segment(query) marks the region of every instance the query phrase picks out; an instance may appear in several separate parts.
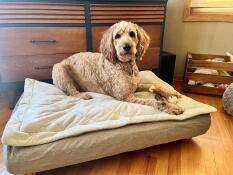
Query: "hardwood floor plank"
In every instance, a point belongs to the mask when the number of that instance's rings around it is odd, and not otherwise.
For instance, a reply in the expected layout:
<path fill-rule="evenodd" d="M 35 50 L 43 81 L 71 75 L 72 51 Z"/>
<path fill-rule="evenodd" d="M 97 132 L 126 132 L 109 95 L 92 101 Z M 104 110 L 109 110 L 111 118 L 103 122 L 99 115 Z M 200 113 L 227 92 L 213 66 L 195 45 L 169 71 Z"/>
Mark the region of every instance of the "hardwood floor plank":
<path fill-rule="evenodd" d="M 120 162 L 121 158 L 121 155 L 116 155 L 118 156 L 109 157 L 102 159 L 96 163 L 90 174 L 91 175 L 115 175 L 119 167 Z"/>
<path fill-rule="evenodd" d="M 180 175 L 181 173 L 181 146 L 182 142 L 178 142 L 180 141 L 172 143 L 171 142 L 171 147 L 169 151 L 168 161 L 168 165 L 167 174 L 170 175 Z"/>
<path fill-rule="evenodd" d="M 117 172 L 116 170 L 116 175 L 129 175 L 132 162 L 131 154 L 133 154 L 133 152 L 129 152 L 131 153 L 127 153 L 121 154 L 121 158 L 119 166 Z"/>
<path fill-rule="evenodd" d="M 148 162 L 148 156 L 144 155 L 145 150 L 141 150 L 143 151 L 135 151 L 134 155 L 135 154 L 134 156 L 133 154 L 133 158 L 130 170 L 130 175 L 133 174 L 138 175 L 142 175 L 146 174 Z"/>
<path fill-rule="evenodd" d="M 151 156 L 147 156 L 148 161 L 147 159 L 147 165 L 146 174 L 149 175 L 156 175 L 157 160 L 157 159 Z"/>
<path fill-rule="evenodd" d="M 150 155 L 155 158 L 156 158 L 157 162 L 156 161 L 155 174 L 158 175 L 162 175 L 167 174 L 168 167 L 168 163 L 169 151 L 168 151 L 170 147 L 170 145 L 166 144 L 161 145 L 152 147 L 152 149 L 150 151 Z"/>

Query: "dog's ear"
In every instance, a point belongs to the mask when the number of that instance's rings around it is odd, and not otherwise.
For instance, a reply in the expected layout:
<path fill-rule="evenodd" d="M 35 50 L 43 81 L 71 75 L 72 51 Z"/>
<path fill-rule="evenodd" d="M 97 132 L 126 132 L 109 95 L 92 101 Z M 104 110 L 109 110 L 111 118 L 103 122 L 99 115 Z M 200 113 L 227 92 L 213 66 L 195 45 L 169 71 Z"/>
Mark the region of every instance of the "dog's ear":
<path fill-rule="evenodd" d="M 150 42 L 150 38 L 149 36 L 144 29 L 136 24 L 134 24 L 136 28 L 137 32 L 138 40 L 137 48 L 136 59 L 138 60 L 142 60 L 142 58 L 146 52 L 147 48 L 148 49 Z"/>
<path fill-rule="evenodd" d="M 105 57 L 107 59 L 111 62 L 114 63 L 116 62 L 116 57 L 117 57 L 115 48 L 113 44 L 113 32 L 114 26 L 110 27 L 108 30 L 107 29 L 104 33 L 101 40 L 100 45 L 100 51 Z"/>

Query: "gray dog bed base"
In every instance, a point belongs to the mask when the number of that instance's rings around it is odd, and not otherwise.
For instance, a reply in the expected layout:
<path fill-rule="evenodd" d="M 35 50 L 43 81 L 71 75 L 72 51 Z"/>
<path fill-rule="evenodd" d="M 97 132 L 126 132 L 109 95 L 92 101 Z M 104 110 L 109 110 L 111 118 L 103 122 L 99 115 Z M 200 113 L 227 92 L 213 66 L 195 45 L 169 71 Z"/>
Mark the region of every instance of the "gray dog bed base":
<path fill-rule="evenodd" d="M 21 174 L 31 172 L 38 172 L 79 163 L 114 155 L 125 152 L 137 150 L 152 146 L 170 142 L 182 139 L 191 138 L 205 133 L 208 129 L 210 125 L 210 114 L 206 114 L 182 121 L 165 121 L 144 123 L 129 125 L 119 128 L 87 133 L 76 137 L 72 137 L 41 145 L 22 147 L 3 146 L 4 154 L 4 159 L 8 172 L 15 174 Z"/>

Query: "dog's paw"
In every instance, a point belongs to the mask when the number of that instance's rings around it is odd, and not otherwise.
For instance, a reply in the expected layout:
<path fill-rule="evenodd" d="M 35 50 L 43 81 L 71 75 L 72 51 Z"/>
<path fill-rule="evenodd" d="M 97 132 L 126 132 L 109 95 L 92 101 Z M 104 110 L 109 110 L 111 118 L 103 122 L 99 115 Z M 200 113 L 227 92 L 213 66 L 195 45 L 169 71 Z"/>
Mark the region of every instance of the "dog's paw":
<path fill-rule="evenodd" d="M 175 107 L 173 107 L 170 111 L 169 110 L 170 114 L 179 115 L 184 113 L 184 111 L 181 107 L 177 106 Z"/>
<path fill-rule="evenodd" d="M 183 114 L 184 110 L 179 106 L 174 104 L 168 103 L 167 106 L 168 107 L 166 111 L 167 112 L 170 114 L 176 115 Z"/>
<path fill-rule="evenodd" d="M 163 102 L 160 109 L 163 111 L 173 115 L 179 115 L 183 113 L 184 111 L 181 107 L 175 104 L 164 102 Z"/>
<path fill-rule="evenodd" d="M 177 104 L 178 102 L 178 98 L 175 96 L 171 96 L 168 98 L 168 102 L 173 104 Z"/>
<path fill-rule="evenodd" d="M 85 100 L 89 100 L 94 98 L 90 95 L 86 93 L 78 93 L 74 95 L 75 97 Z"/>

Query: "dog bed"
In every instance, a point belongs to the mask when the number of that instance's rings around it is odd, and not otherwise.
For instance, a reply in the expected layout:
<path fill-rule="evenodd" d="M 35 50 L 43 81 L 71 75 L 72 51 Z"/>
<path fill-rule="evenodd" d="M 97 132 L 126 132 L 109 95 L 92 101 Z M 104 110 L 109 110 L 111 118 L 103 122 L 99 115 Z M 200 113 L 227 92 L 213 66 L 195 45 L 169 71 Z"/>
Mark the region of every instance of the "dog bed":
<path fill-rule="evenodd" d="M 210 125 L 210 114 L 205 114 L 181 121 L 170 120 L 129 125 L 120 128 L 98 131 L 84 134 L 79 136 L 62 139 L 55 142 L 35 146 L 19 147 L 4 145 L 3 149 L 4 151 L 3 157 L 7 170 L 13 174 L 21 174 L 29 172 L 37 172 L 66 166 L 110 156 L 125 152 L 137 150 L 152 146 L 166 143 L 182 139 L 188 139 L 205 133 L 208 129 Z"/>
<path fill-rule="evenodd" d="M 28 78 L 25 82 L 24 94 L 18 103 L 4 131 L 2 139 L 4 146 L 4 159 L 8 169 L 12 173 L 17 173 L 36 172 L 77 163 L 96 159 L 120 153 L 139 149 L 176 140 L 193 137 L 204 133 L 209 128 L 210 120 L 208 113 L 216 111 L 216 109 L 208 105 L 197 102 L 187 97 L 183 96 L 178 102 L 185 110 L 183 114 L 177 116 L 168 114 L 157 110 L 152 107 L 118 101 L 106 95 L 91 93 L 94 99 L 86 101 L 73 97 L 68 97 L 61 91 L 52 85 L 36 81 Z M 142 81 L 161 83 L 172 88 L 168 85 L 160 80 L 151 72 L 140 72 Z M 136 94 L 149 98 L 153 98 L 153 94 Z M 27 163 L 30 162 L 30 167 Z"/>

